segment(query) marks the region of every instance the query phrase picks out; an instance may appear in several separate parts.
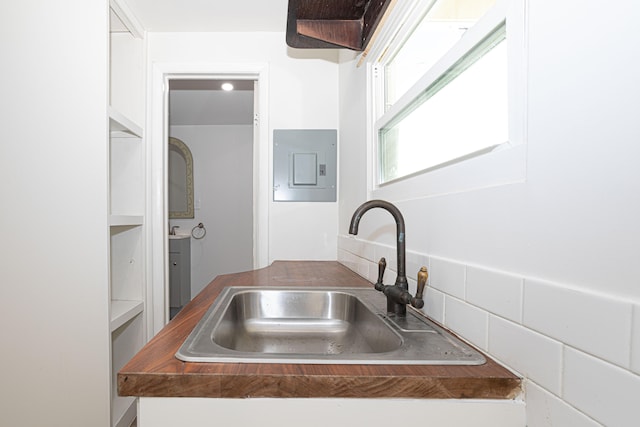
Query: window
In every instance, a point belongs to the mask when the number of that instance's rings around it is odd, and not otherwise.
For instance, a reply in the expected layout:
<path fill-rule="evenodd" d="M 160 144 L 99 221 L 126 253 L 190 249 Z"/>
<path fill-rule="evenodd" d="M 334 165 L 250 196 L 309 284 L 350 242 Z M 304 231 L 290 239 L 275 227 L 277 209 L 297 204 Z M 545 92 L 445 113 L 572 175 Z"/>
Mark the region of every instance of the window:
<path fill-rule="evenodd" d="M 509 84 L 507 29 L 507 0 L 437 0 L 426 5 L 420 19 L 406 19 L 394 39 L 388 44 L 385 55 L 376 66 L 376 91 L 384 100 L 378 100 L 374 129 L 376 143 L 377 165 L 376 184 L 382 185 L 490 152 L 509 141 L 511 123 Z M 417 16 L 414 10 L 406 16 Z"/>
<path fill-rule="evenodd" d="M 456 44 L 468 29 L 473 26 L 486 11 L 495 4 L 495 0 L 439 0 L 434 2 L 427 8 L 423 18 L 418 20 L 417 25 L 410 33 L 400 48 L 396 48 L 393 56 L 384 65 L 385 100 L 387 107 L 401 95 L 440 59 L 452 46 Z"/>

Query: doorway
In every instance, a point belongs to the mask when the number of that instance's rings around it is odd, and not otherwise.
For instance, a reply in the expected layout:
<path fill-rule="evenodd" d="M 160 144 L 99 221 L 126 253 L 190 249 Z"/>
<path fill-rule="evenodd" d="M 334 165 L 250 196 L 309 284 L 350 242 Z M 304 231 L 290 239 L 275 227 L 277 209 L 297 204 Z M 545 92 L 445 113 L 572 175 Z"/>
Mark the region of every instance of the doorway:
<path fill-rule="evenodd" d="M 186 146 L 192 157 L 191 180 L 185 179 L 183 165 L 173 151 L 169 148 L 168 169 L 169 226 L 176 235 L 170 235 L 169 248 L 169 258 L 170 316 L 178 311 L 182 304 L 176 306 L 175 295 L 180 293 L 180 285 L 188 286 L 189 300 L 196 295 L 218 275 L 251 270 L 253 266 L 253 184 L 254 80 L 210 79 L 170 79 L 168 103 L 168 135 L 174 146 L 177 140 Z M 181 277 L 190 277 L 190 284 L 181 283 L 172 272 L 177 261 L 171 257 L 184 242 L 175 242 L 183 238 L 189 241 L 190 274 Z M 177 211 L 175 200 L 182 201 L 188 196 L 191 209 Z M 192 185 L 184 186 L 185 181 Z"/>
<path fill-rule="evenodd" d="M 235 66 L 176 64 L 153 64 L 150 103 L 149 150 L 149 211 L 148 246 L 150 263 L 149 278 L 149 300 L 154 302 L 151 313 L 149 336 L 155 335 L 169 320 L 169 227 L 177 225 L 180 233 L 191 233 L 193 226 L 202 223 L 207 233 L 203 239 L 191 238 L 193 274 L 191 291 L 193 297 L 217 275 L 229 272 L 265 267 L 268 259 L 268 177 L 269 136 L 266 124 L 268 75 L 266 65 L 251 65 Z M 252 86 L 252 120 L 250 125 L 216 124 L 188 124 L 171 112 L 171 104 L 182 95 L 176 95 L 177 91 L 214 91 L 198 84 L 218 84 L 222 81 L 234 81 L 241 87 Z M 194 218 L 170 219 L 168 213 L 168 136 L 181 139 L 193 151 L 194 165 Z M 219 202 L 219 195 L 203 193 L 205 187 L 228 193 L 232 196 L 236 193 L 238 177 L 233 178 L 231 174 L 238 168 L 238 162 L 220 155 L 224 150 L 214 142 L 230 145 L 234 137 L 227 132 L 238 126 L 251 126 L 249 147 L 250 159 L 241 161 L 249 169 L 242 174 L 245 187 L 249 175 L 249 203 L 239 204 Z M 236 252 L 233 246 L 239 238 L 229 245 L 219 242 L 215 230 L 228 232 L 237 221 L 239 210 L 249 217 L 249 224 L 240 227 L 250 235 L 250 256 L 246 257 L 246 251 Z M 224 256 L 234 261 L 221 261 L 226 270 L 202 270 L 202 274 L 196 273 L 198 265 L 214 266 Z M 207 157 L 223 162 L 212 166 L 201 166 L 201 151 Z M 205 127 L 218 127 L 218 136 L 201 136 Z M 224 211 L 235 213 L 230 219 L 221 219 L 220 214 Z M 198 174 L 203 175 L 200 180 L 213 185 L 198 184 Z M 221 110 L 228 110 L 228 103 Z M 244 233 L 243 242 L 248 241 Z"/>

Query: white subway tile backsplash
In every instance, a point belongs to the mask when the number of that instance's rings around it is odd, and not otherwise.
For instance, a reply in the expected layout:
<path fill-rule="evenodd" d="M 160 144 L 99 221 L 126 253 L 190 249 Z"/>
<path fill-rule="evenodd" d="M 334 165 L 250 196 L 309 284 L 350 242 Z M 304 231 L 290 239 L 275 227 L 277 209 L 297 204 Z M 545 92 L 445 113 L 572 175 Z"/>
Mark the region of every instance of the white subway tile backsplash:
<path fill-rule="evenodd" d="M 337 253 L 339 262 L 344 265 L 348 268 L 357 273 L 358 271 L 358 264 L 356 260 L 358 258 L 349 252 L 339 249 L 338 249 Z"/>
<path fill-rule="evenodd" d="M 368 261 L 355 255 L 350 252 L 344 250 L 338 249 L 338 261 L 347 267 L 361 276 L 367 279 L 369 271 Z"/>
<path fill-rule="evenodd" d="M 427 256 L 411 251 L 407 251 L 406 256 L 406 274 L 409 279 L 417 280 L 417 275 L 419 271 L 422 266 L 428 267 L 429 263 L 429 260 Z"/>
<path fill-rule="evenodd" d="M 640 305 L 635 305 L 633 311 L 633 322 L 631 330 L 632 337 L 631 350 L 631 369 L 638 374 L 640 374 Z"/>
<path fill-rule="evenodd" d="M 491 315 L 489 321 L 489 352 L 498 359 L 523 375 L 539 384 L 555 394 L 559 394 L 561 390 L 562 359 L 563 349 L 563 344 L 516 324 Z"/>
<path fill-rule="evenodd" d="M 417 282 L 409 277 L 408 278 L 408 290 L 411 295 L 415 295 L 416 290 L 417 286 Z"/>
<path fill-rule="evenodd" d="M 386 273 L 393 271 L 393 279 L 390 275 L 388 280 L 387 278 L 387 274 L 385 274 L 385 284 L 393 284 L 395 280 L 397 268 L 397 258 L 396 251 L 395 247 L 392 247 L 384 245 L 375 245 L 373 258 L 372 261 L 377 265 L 381 258 L 385 257 L 386 265 Z M 377 266 L 376 271 L 377 273 Z"/>
<path fill-rule="evenodd" d="M 355 252 L 353 243 L 356 239 L 351 239 L 341 235 L 339 235 L 337 239 L 337 241 L 338 249 L 353 253 Z"/>
<path fill-rule="evenodd" d="M 482 349 L 487 351 L 487 340 L 488 314 L 484 311 L 457 299 L 445 296 L 445 325 L 464 338 Z"/>
<path fill-rule="evenodd" d="M 431 287 L 427 287 L 425 291 L 425 305 L 423 310 L 427 316 L 440 323 L 444 325 L 444 315 L 445 299 L 445 295 L 439 291 Z"/>
<path fill-rule="evenodd" d="M 415 274 L 421 265 L 428 263 L 430 277 L 425 296 L 425 312 L 433 319 L 451 329 L 465 339 L 525 376 L 527 427 L 625 427 L 636 425 L 640 417 L 640 304 L 577 290 L 556 284 L 481 268 L 413 252 L 407 252 L 407 274 L 411 290 L 415 293 Z M 372 282 L 377 279 L 377 261 L 380 256 L 387 258 L 386 284 L 393 284 L 396 275 L 395 247 L 345 237 L 339 239 L 338 260 Z"/>
<path fill-rule="evenodd" d="M 531 381 L 526 381 L 525 386 L 526 414 L 527 419 L 526 422 L 527 427 L 604 427 L 600 424 L 569 405 L 556 396 L 548 392 Z"/>
<path fill-rule="evenodd" d="M 367 260 L 363 260 L 362 265 L 361 267 L 363 272 L 364 272 L 363 277 L 367 278 L 370 282 L 374 283 L 377 278 L 377 270 L 376 265 L 375 265 L 371 262 Z"/>
<path fill-rule="evenodd" d="M 491 312 L 516 322 L 520 323 L 522 319 L 522 292 L 523 282 L 522 278 L 497 272 L 471 267 L 467 267 L 466 274 L 466 300 L 471 303 Z"/>
<path fill-rule="evenodd" d="M 563 397 L 567 402 L 596 420 L 608 427 L 626 427 L 637 425 L 640 419 L 640 376 L 566 346 L 564 360 L 564 382 Z"/>
<path fill-rule="evenodd" d="M 544 282 L 526 279 L 524 289 L 524 303 L 523 324 L 544 334 L 623 367 L 629 367 L 630 355 L 631 304 L 586 293 Z"/>
<path fill-rule="evenodd" d="M 383 284 L 390 285 L 394 284 L 397 276 L 395 269 L 396 269 L 396 265 L 390 265 L 387 260 L 387 265 L 384 271 Z M 379 273 L 379 261 L 373 262 L 372 260 L 369 264 L 369 274 L 368 278 L 372 283 L 376 283 L 378 279 Z"/>
<path fill-rule="evenodd" d="M 338 237 L 338 247 L 362 258 L 368 259 L 372 259 L 374 250 L 373 245 L 370 244 L 370 242 L 358 239 L 353 236 L 342 235 Z"/>
<path fill-rule="evenodd" d="M 463 300 L 465 296 L 465 269 L 464 265 L 437 258 L 430 258 L 430 284 L 435 288 L 445 293 L 456 297 Z"/>
<path fill-rule="evenodd" d="M 368 260 L 364 260 L 363 270 L 367 272 L 362 276 L 364 277 L 369 281 L 373 283 L 377 280 L 377 273 L 378 275 L 377 265 L 372 262 Z"/>

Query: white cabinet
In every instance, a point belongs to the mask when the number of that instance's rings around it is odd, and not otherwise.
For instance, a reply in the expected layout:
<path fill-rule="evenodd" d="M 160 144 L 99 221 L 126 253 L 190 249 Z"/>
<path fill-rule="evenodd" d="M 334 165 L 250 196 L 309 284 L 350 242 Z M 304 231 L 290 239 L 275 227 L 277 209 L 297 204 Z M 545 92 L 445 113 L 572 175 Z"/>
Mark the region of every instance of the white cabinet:
<path fill-rule="evenodd" d="M 191 242 L 190 236 L 170 236 L 169 243 L 169 286 L 170 318 L 172 318 L 191 300 L 191 269 L 190 254 Z"/>
<path fill-rule="evenodd" d="M 141 30 L 123 2 L 116 0 L 111 0 L 110 57 L 109 156 L 108 216 L 109 220 L 109 280 L 111 387 L 111 426 L 128 427 L 136 416 L 136 399 L 132 397 L 121 397 L 117 395 L 117 373 L 142 347 L 148 338 L 146 332 L 146 267 L 145 244 L 146 217 L 145 174 L 145 146 L 143 130 L 139 123 L 144 116 L 144 44 Z"/>

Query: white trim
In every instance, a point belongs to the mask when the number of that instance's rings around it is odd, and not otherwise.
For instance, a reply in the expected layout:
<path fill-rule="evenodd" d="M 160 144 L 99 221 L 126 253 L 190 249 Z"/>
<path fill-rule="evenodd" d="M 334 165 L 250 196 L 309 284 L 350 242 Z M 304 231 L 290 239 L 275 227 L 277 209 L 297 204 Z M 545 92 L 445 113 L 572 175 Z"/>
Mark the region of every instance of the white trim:
<path fill-rule="evenodd" d="M 495 6 L 471 28 L 465 34 L 456 45 L 414 84 L 387 112 L 383 114 L 383 85 L 380 81 L 385 77 L 376 72 L 376 67 L 383 67 L 388 57 L 381 62 L 368 61 L 369 92 L 367 133 L 370 143 L 368 150 L 368 170 L 369 198 L 381 198 L 394 201 L 428 197 L 514 183 L 520 183 L 526 181 L 527 97 L 527 49 L 528 31 L 526 23 L 527 0 L 498 0 Z M 499 145 L 489 152 L 422 173 L 417 173 L 382 185 L 378 185 L 378 130 L 390 122 L 427 87 L 496 28 L 505 21 L 506 25 L 509 63 L 509 142 Z M 396 29 L 393 40 L 386 39 L 390 52 L 399 47 L 410 32 L 433 4 L 426 1 L 411 17 L 412 21 L 407 23 L 400 31 Z"/>
<path fill-rule="evenodd" d="M 366 119 L 366 139 L 369 143 L 366 152 L 366 159 L 367 195 L 369 200 L 373 198 L 372 190 L 376 187 L 377 166 L 377 136 L 374 129 L 374 125 L 376 118 L 376 112 L 379 111 L 379 103 L 385 101 L 381 93 L 381 85 L 376 85 L 377 74 L 380 70 L 372 63 L 366 64 L 367 70 L 366 76 L 367 80 L 366 88 L 367 86 Z"/>
<path fill-rule="evenodd" d="M 110 7 L 130 33 L 136 38 L 144 38 L 145 31 L 144 28 L 135 16 L 127 4 L 122 0 L 110 0 Z"/>
<path fill-rule="evenodd" d="M 508 132 L 510 144 L 515 145 L 526 144 L 527 139 L 528 93 L 528 35 L 529 31 L 527 21 L 528 0 L 511 0 L 506 12 L 507 52 L 509 70 L 508 75 L 508 82 L 509 128 Z"/>
<path fill-rule="evenodd" d="M 269 155 L 268 109 L 268 93 L 269 81 L 267 64 L 174 63 L 153 63 L 151 73 L 150 83 L 148 149 L 147 157 L 149 162 L 149 231 L 148 244 L 151 266 L 151 286 L 153 318 L 153 334 L 158 333 L 168 320 L 168 264 L 167 260 L 168 230 L 166 175 L 167 148 L 165 143 L 168 119 L 167 110 L 168 80 L 178 78 L 182 79 L 225 78 L 257 80 L 259 113 L 261 119 L 257 122 L 254 149 L 254 268 L 266 267 L 268 263 Z"/>
<path fill-rule="evenodd" d="M 463 35 L 461 39 L 441 58 L 402 96 L 393 104 L 389 110 L 381 114 L 375 124 L 376 128 L 380 129 L 384 127 L 399 114 L 407 108 L 425 89 L 430 87 L 436 81 L 457 62 L 471 51 L 489 34 L 495 29 L 499 27 L 505 20 L 506 11 L 501 1 L 495 6 Z M 386 64 L 383 60 L 382 65 Z"/>
<path fill-rule="evenodd" d="M 384 199 L 396 202 L 407 200 L 424 198 L 470 191 L 502 185 L 523 183 L 526 179 L 526 145 L 507 147 L 501 145 L 489 153 L 475 157 L 444 167 L 432 170 L 427 173 L 418 174 L 375 188 L 371 191 L 371 198 Z"/>
<path fill-rule="evenodd" d="M 421 4 L 420 0 L 409 0 L 407 1 L 398 1 L 394 3 L 392 9 L 370 48 L 362 54 L 358 64 L 362 63 L 373 64 L 380 62 L 390 48 L 394 49 L 394 44 L 404 37 L 403 35 L 407 32 L 402 24 L 417 14 L 422 14 L 424 9 L 428 10 L 436 0 L 430 0 Z"/>

